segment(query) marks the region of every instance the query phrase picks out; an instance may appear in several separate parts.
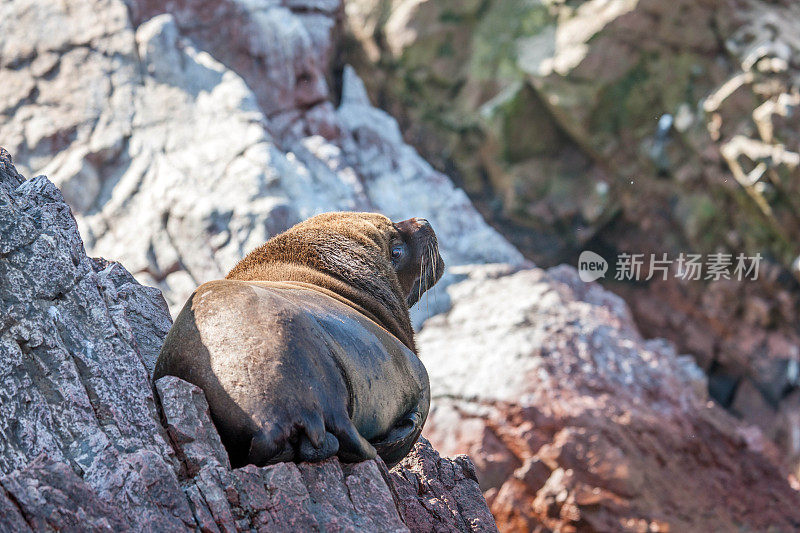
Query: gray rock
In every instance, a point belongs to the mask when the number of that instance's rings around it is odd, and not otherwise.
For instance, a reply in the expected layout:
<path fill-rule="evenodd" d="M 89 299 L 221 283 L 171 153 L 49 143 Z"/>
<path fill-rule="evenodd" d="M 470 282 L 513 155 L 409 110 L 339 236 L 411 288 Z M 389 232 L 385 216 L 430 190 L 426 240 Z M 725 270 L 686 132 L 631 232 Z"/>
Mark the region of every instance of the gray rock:
<path fill-rule="evenodd" d="M 179 526 L 189 517 L 187 504 L 177 507 L 164 496 L 164 487 L 178 487 L 174 461 L 158 416 L 144 360 L 153 358 L 170 322 L 165 303 L 159 292 L 138 285 L 121 266 L 87 258 L 74 220 L 58 189 L 44 177 L 21 182 L 6 151 L 0 151 L 0 183 L 5 205 L 0 216 L 24 221 L 16 225 L 5 224 L 1 241 L 13 243 L 0 258 L 0 324 L 0 355 L 3 371 L 0 434 L 0 471 L 4 474 L 27 467 L 42 454 L 49 461 L 65 465 L 78 474 L 100 499 L 117 501 L 118 513 L 137 524 L 152 521 Z M 152 323 L 140 317 L 157 317 Z"/>
<path fill-rule="evenodd" d="M 52 462 L 42 455 L 28 466 L 0 479 L 0 531 L 16 532 L 31 531 L 63 531 L 67 532 L 90 531 L 126 531 L 131 528 L 120 509 L 102 500 L 93 489 L 64 463 Z"/>
<path fill-rule="evenodd" d="M 161 402 L 162 410 L 171 442 L 180 451 L 178 456 L 185 468 L 187 476 L 194 476 L 206 464 L 231 468 L 228 455 L 210 418 L 209 408 L 202 390 L 195 386 L 192 386 L 173 376 L 165 376 L 155 383 Z"/>
<path fill-rule="evenodd" d="M 266 1 L 152 2 L 145 0 L 71 0 L 57 5 L 17 2 L 4 5 L 0 49 L 11 51 L 0 57 L 0 74 L 6 82 L 0 94 L 0 137 L 26 172 L 47 174 L 63 191 L 76 216 L 89 253 L 123 262 L 139 281 L 160 288 L 175 314 L 197 284 L 223 276 L 244 254 L 301 219 L 329 210 L 375 210 L 397 220 L 419 215 L 430 219 L 441 238 L 443 258 L 450 264 L 493 261 L 520 262 L 521 255 L 481 219 L 465 195 L 403 142 L 394 119 L 369 105 L 353 71 L 345 70 L 342 105 L 334 109 L 325 79 L 340 2 L 278 2 Z M 72 22 L 72 15 L 84 17 L 78 25 Z M 52 68 L 38 66 L 47 57 Z M 59 27 L 57 39 L 47 29 Z M 21 25 L 32 29 L 23 35 Z"/>
<path fill-rule="evenodd" d="M 548 271 L 530 267 L 510 267 L 506 264 L 456 268 L 468 275 L 467 279 L 452 285 L 447 290 L 454 305 L 448 312 L 430 319 L 417 336 L 421 355 L 431 378 L 433 397 L 478 397 L 488 401 L 527 402 L 534 393 L 539 394 L 555 385 L 562 373 L 574 374 L 574 379 L 587 379 L 598 393 L 605 391 L 626 395 L 630 402 L 667 388 L 676 394 L 694 394 L 694 387 L 688 387 L 702 372 L 690 370 L 667 343 L 643 340 L 634 325 L 632 317 L 623 300 L 594 283 L 588 284 L 579 280 L 574 269 L 564 266 Z M 549 334 L 555 329 L 559 335 Z"/>

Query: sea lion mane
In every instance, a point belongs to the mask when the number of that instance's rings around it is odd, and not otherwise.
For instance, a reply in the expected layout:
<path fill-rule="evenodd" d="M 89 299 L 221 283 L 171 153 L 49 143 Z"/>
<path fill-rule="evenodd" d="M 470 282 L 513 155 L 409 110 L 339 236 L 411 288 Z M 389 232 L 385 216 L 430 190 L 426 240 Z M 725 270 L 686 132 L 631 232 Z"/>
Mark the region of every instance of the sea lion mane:
<path fill-rule="evenodd" d="M 324 289 L 333 293 L 380 324 L 416 353 L 413 332 L 406 303 L 409 291 L 414 287 L 403 288 L 390 260 L 390 248 L 392 241 L 403 237 L 396 225 L 383 215 L 372 213 L 337 212 L 318 215 L 298 224 L 271 239 L 249 254 L 230 271 L 226 279 L 246 281 L 293 281 Z"/>

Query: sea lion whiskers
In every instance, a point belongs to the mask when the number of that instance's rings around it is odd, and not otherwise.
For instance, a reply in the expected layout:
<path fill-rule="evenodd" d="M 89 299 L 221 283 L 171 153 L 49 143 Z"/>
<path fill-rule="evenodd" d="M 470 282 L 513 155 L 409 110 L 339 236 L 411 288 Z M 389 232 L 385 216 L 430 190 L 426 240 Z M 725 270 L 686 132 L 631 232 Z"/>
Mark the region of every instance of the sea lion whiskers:
<path fill-rule="evenodd" d="M 420 271 L 418 287 L 418 295 L 416 299 L 417 302 L 419 302 L 421 298 L 423 282 L 424 268 L 424 261 L 420 259 Z"/>
<path fill-rule="evenodd" d="M 431 274 L 435 272 L 435 268 L 433 268 L 435 261 L 433 257 L 432 243 L 428 240 L 426 253 L 427 257 L 427 264 L 426 275 L 431 276 Z M 430 314 L 429 307 L 429 296 L 430 292 L 426 291 L 426 314 Z"/>
<path fill-rule="evenodd" d="M 438 254 L 431 245 L 431 255 L 433 260 L 432 275 L 434 276 L 434 280 L 439 268 L 439 263 Z M 437 293 L 433 292 L 434 296 L 434 305 L 436 308 L 436 294 Z M 436 283 L 435 282 L 431 288 L 435 291 L 435 287 Z"/>

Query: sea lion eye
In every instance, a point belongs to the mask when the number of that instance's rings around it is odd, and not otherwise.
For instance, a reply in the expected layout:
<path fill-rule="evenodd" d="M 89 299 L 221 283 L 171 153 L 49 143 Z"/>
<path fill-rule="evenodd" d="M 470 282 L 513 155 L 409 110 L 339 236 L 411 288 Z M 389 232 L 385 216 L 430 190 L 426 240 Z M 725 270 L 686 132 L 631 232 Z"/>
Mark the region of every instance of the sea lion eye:
<path fill-rule="evenodd" d="M 392 246 L 390 252 L 392 264 L 395 269 L 399 268 L 404 259 L 406 255 L 407 249 L 406 245 L 403 243 L 398 243 L 393 245 Z"/>

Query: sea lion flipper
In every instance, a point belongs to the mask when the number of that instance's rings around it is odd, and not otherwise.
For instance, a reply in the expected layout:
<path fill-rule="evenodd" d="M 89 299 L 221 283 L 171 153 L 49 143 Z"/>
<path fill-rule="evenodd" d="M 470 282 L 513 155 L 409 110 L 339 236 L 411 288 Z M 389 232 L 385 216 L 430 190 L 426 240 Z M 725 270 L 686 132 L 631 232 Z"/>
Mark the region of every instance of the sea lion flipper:
<path fill-rule="evenodd" d="M 316 411 L 310 411 L 303 417 L 303 428 L 308 439 L 313 447 L 317 449 L 323 448 L 325 444 L 326 433 L 323 419 L 320 413 Z"/>
<path fill-rule="evenodd" d="M 345 462 L 356 462 L 375 458 L 377 452 L 373 446 L 361 435 L 349 419 L 345 419 L 342 423 L 338 424 L 334 432 L 339 442 L 339 450 L 338 455 L 341 460 Z"/>
<path fill-rule="evenodd" d="M 381 439 L 371 443 L 389 468 L 395 466 L 409 451 L 421 434 L 424 419 L 418 406 L 416 407 L 397 422 L 389 432 Z"/>
<path fill-rule="evenodd" d="M 336 455 L 339 449 L 339 443 L 337 438 L 330 432 L 325 432 L 322 444 L 318 447 L 313 445 L 309 438 L 305 435 L 301 436 L 298 448 L 298 454 L 300 461 L 317 462 Z"/>
<path fill-rule="evenodd" d="M 281 429 L 275 426 L 272 426 L 263 428 L 255 433 L 252 438 L 248 454 L 247 462 L 258 466 L 285 461 L 292 461 L 294 458 L 294 450 Z"/>
<path fill-rule="evenodd" d="M 300 428 L 295 438 L 289 438 L 278 426 L 270 424 L 256 432 L 251 441 L 247 461 L 258 466 L 287 461 L 299 461 L 318 462 L 338 454 L 343 462 L 356 462 L 374 458 L 377 454 L 375 449 L 357 430 L 348 418 L 343 417 L 335 426 L 332 432 L 324 430 L 317 443 L 311 436 L 315 431 L 308 432 L 308 428 Z M 311 416 L 303 421 L 307 424 L 316 417 Z"/>

